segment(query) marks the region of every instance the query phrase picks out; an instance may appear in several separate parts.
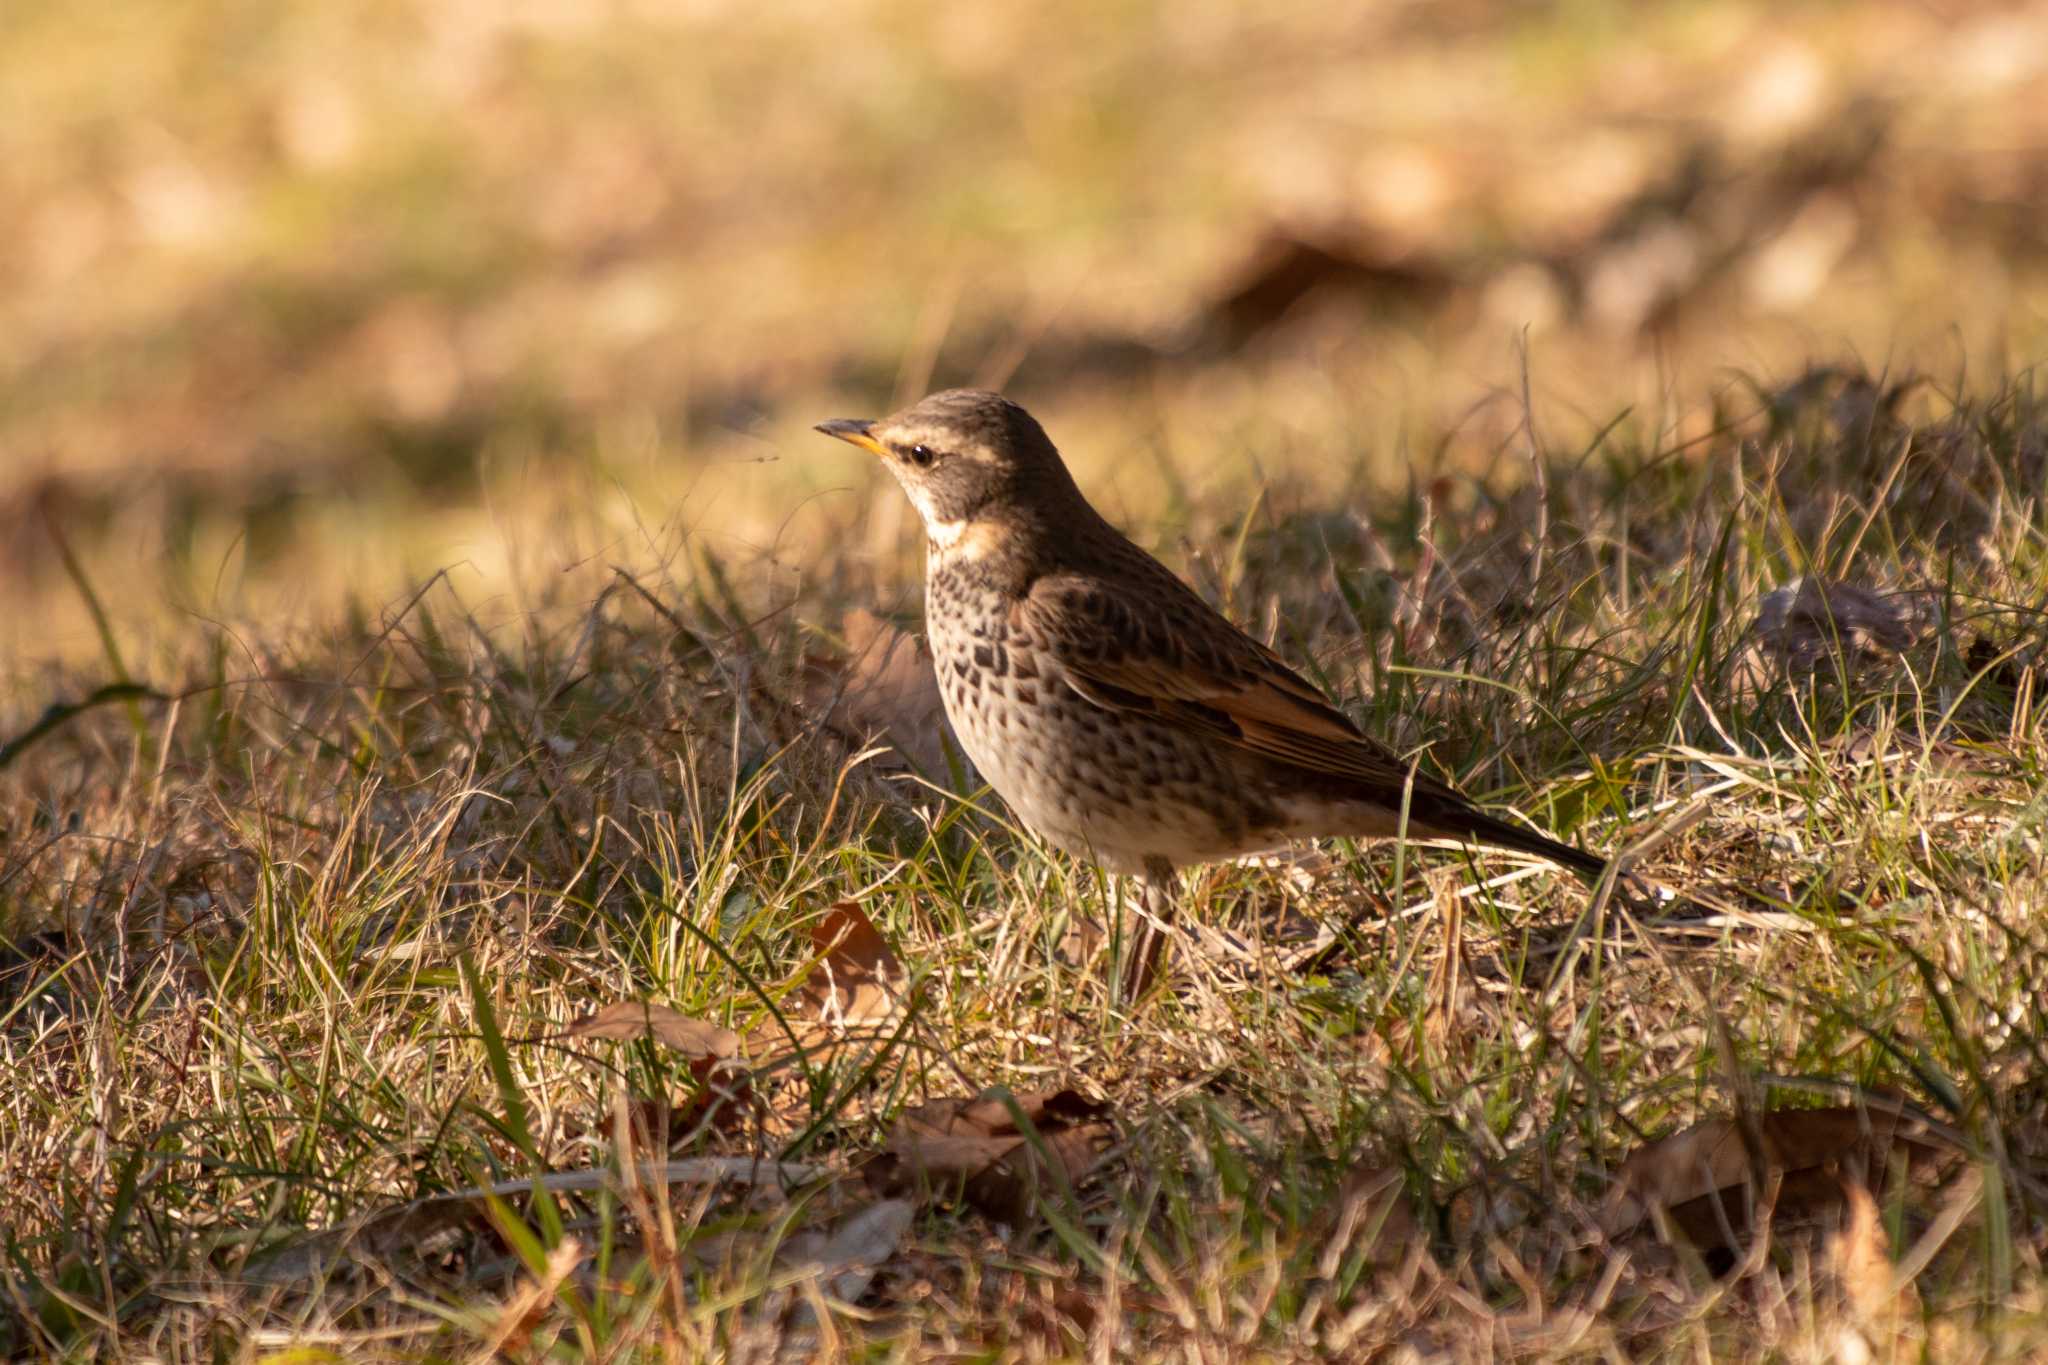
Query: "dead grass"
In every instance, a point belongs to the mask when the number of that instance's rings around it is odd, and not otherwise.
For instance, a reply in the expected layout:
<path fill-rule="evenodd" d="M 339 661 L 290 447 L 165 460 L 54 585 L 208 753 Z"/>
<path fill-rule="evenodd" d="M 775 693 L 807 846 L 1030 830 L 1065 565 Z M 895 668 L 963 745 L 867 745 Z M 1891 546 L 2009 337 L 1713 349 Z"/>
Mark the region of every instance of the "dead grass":
<path fill-rule="evenodd" d="M 1104 992 L 1115 895 L 1092 870 L 1023 845 L 993 801 L 898 777 L 802 701 L 844 611 L 901 597 L 843 534 L 791 592 L 772 562 L 718 561 L 683 536 L 534 577 L 515 604 L 468 603 L 444 578 L 349 625 L 291 635 L 194 622 L 130 668 L 161 697 L 70 714 L 11 759 L 0 794 L 4 1068 L 5 1344 L 12 1353 L 210 1358 L 283 1348 L 434 1357 L 490 1350 L 750 1358 L 808 1344 L 858 1354 L 1289 1356 L 2027 1358 L 2047 1345 L 2048 1093 L 2039 681 L 2047 411 L 2026 374 L 1990 391 L 1886 390 L 1852 375 L 1787 388 L 1681 446 L 1631 422 L 1550 453 L 1543 481 L 1450 477 L 1400 499 L 1343 470 L 1311 492 L 1273 482 L 1253 508 L 1190 497 L 1163 552 L 1377 729 L 1482 792 L 1598 849 L 1643 845 L 1642 867 L 1697 899 L 1653 918 L 1509 865 L 1342 846 L 1296 869 L 1214 868 L 1190 880 L 1201 919 L 1177 957 L 1176 990 L 1127 1015 Z M 902 1110 L 995 1086 L 1104 1098 L 1115 1136 L 1101 1159 L 1011 1168 L 1004 1217 L 873 1166 Z M 1632 1222 L 1615 1212 L 1625 1158 L 1652 1136 L 1719 1114 L 1750 1135 L 1729 1212 Z M 1913 596 L 1920 627 L 1858 650 L 1773 651 L 1751 627 L 1765 594 L 1801 576 Z M 800 979 L 821 969 L 806 926 L 850 900 L 894 947 L 877 1026 L 822 1047 Z M 1917 1116 L 1939 1160 L 1868 1170 L 1761 1112 L 1825 1105 Z M 746 1037 L 736 1072 L 646 1043 L 554 1037 L 605 1004 L 649 999 Z M 647 1157 L 756 1157 L 753 1179 L 646 1184 Z M 50 676 L 49 697 L 85 697 L 106 668 Z M 593 1190 L 533 1178 L 586 1167 L 615 1172 Z"/>
<path fill-rule="evenodd" d="M 65 6 L 0 7 L 0 226 L 0 1354 L 78 1358 L 1686 1358 L 2021 1360 L 2048 1354 L 2048 978 L 2041 687 L 2048 404 L 2038 390 L 2048 266 L 2048 17 L 2038 3 L 1323 6 L 487 4 Z M 1114 885 L 1025 838 L 947 757 L 915 651 L 876 649 L 918 618 L 918 550 L 898 491 L 807 428 L 965 379 L 1006 383 L 1049 423 L 1095 502 L 1380 733 L 1481 794 L 1685 892 L 1654 911 L 1509 861 L 1341 845 L 1192 874 L 1172 990 L 1130 1013 L 1104 990 L 1126 941 Z"/>

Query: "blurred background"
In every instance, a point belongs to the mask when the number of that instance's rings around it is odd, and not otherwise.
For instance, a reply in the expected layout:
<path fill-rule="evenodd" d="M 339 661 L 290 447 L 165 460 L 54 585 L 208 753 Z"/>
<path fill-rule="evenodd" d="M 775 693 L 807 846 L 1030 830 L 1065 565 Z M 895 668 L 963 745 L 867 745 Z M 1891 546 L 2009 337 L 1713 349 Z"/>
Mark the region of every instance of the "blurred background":
<path fill-rule="evenodd" d="M 314 629 L 348 605 L 374 611 L 440 568 L 484 619 L 512 620 L 566 570 L 715 555 L 796 587 L 863 566 L 914 599 L 917 546 L 895 489 L 808 424 L 876 413 L 944 383 L 1003 384 L 1042 415 L 1104 507 L 1159 545 L 1192 500 L 1227 500 L 1273 479 L 1307 490 L 1506 468 L 1517 456 L 1524 371 L 1547 442 L 1581 447 L 1617 417 L 1671 450 L 1816 365 L 1923 374 L 1952 389 L 2034 364 L 2048 335 L 2048 4 L 1914 3 L 1203 3 L 908 4 L 885 0 L 190 1 L 99 5 L 13 0 L 0 9 L 0 647 L 0 699 L 46 695 L 51 673 L 101 653 L 78 582 L 95 587 L 116 633 L 141 655 L 206 621 Z"/>

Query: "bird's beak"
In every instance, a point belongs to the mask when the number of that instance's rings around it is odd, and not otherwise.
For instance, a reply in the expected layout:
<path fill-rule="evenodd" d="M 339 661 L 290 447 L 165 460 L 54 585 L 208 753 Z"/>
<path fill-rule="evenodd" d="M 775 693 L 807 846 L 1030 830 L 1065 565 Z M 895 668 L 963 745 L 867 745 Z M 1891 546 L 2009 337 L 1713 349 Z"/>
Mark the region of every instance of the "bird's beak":
<path fill-rule="evenodd" d="M 879 456 L 884 453 L 882 445 L 871 433 L 873 421 L 852 419 L 835 419 L 816 424 L 815 430 L 851 443 Z"/>

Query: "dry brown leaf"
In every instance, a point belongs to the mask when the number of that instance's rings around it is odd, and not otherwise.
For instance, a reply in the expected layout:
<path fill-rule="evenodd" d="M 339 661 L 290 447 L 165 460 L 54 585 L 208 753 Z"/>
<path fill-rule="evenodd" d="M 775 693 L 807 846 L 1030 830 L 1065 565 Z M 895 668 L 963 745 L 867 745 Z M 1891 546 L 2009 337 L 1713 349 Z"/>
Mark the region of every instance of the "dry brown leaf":
<path fill-rule="evenodd" d="M 845 660 L 807 659 L 806 705 L 861 741 L 879 736 L 925 776 L 939 781 L 949 776 L 948 751 L 960 753 L 943 710 L 943 702 L 930 655 L 924 644 L 864 609 L 856 609 L 843 617 L 841 630 L 850 651 Z"/>
<path fill-rule="evenodd" d="M 786 1241 L 777 1259 L 786 1267 L 817 1276 L 824 1291 L 840 1303 L 854 1303 L 864 1294 L 879 1269 L 895 1254 L 913 1219 L 914 1207 L 908 1199 L 884 1199 L 851 1215 L 828 1233 L 821 1230 L 807 1231 Z"/>
<path fill-rule="evenodd" d="M 1084 1176 L 1113 1136 L 1115 1127 L 1104 1117 L 1110 1107 L 1069 1090 L 1008 1096 L 998 1088 L 975 1097 L 938 1099 L 903 1113 L 889 1135 L 886 1159 L 870 1172 L 887 1185 L 961 1180 L 967 1202 L 994 1219 L 1014 1225 L 1023 1221 L 1050 1174 L 1069 1185 Z M 1020 1112 L 1040 1140 L 1035 1146 L 1017 1120 Z"/>
<path fill-rule="evenodd" d="M 802 1018 L 837 1034 L 851 1025 L 873 1026 L 898 1014 L 906 973 L 902 964 L 859 904 L 851 900 L 835 903 L 812 925 L 812 938 L 818 954 L 798 994 Z"/>
<path fill-rule="evenodd" d="M 1830 582 L 1806 575 L 1762 598 L 1753 631 L 1767 655 L 1792 672 L 1809 672 L 1835 655 L 1838 643 L 1850 663 L 1868 662 L 1907 650 L 1921 637 L 1924 609 L 1916 594 L 1882 594 L 1844 582 Z"/>
<path fill-rule="evenodd" d="M 1099 1291 L 1069 1282 L 1050 1284 L 1041 1281 L 1036 1295 L 1025 1297 L 1019 1308 L 1019 1325 L 1046 1350 L 1055 1355 L 1067 1355 L 1086 1340 L 1094 1328 L 1103 1304 L 1103 1296 Z"/>
<path fill-rule="evenodd" d="M 702 1058 L 690 1062 L 690 1070 L 698 1088 L 674 1111 L 671 1132 L 677 1136 L 689 1135 L 702 1129 L 730 1135 L 745 1131 L 751 1115 L 765 1107 L 754 1090 L 752 1073 L 742 1067 L 725 1064 L 716 1059 Z"/>
<path fill-rule="evenodd" d="M 754 1089 L 754 1072 L 740 1061 L 698 1056 L 687 1063 L 695 1086 L 674 1103 L 665 1093 L 630 1095 L 622 1108 L 628 1127 L 622 1136 L 619 1127 L 621 1109 L 608 1107 L 597 1119 L 593 1130 L 609 1144 L 625 1138 L 635 1150 L 660 1145 L 664 1137 L 669 1150 L 685 1146 L 708 1131 L 733 1137 L 748 1132 L 752 1118 L 766 1107 Z"/>
<path fill-rule="evenodd" d="M 578 1039 L 619 1040 L 647 1037 L 694 1058 L 727 1059 L 738 1052 L 739 1038 L 733 1031 L 685 1015 L 668 1006 L 638 1001 L 622 1001 L 603 1007 L 590 1016 L 572 1023 L 561 1036 Z"/>
<path fill-rule="evenodd" d="M 1730 1239 L 1747 1228 L 1750 1181 L 1775 1173 L 1783 1177 L 1775 1205 L 1777 1217 L 1811 1216 L 1840 1207 L 1844 1183 L 1853 1182 L 1873 1190 L 1882 1189 L 1895 1153 L 1913 1167 L 1923 1167 L 1950 1150 L 1924 1123 L 1910 1115 L 1878 1107 L 1844 1106 L 1824 1109 L 1774 1111 L 1759 1116 L 1758 1125 L 1766 1171 L 1755 1171 L 1736 1119 L 1712 1118 L 1639 1148 L 1625 1160 L 1602 1215 L 1602 1225 L 1611 1236 L 1633 1231 L 1656 1209 L 1665 1209 L 1675 1226 L 1699 1249 L 1738 1250 Z"/>

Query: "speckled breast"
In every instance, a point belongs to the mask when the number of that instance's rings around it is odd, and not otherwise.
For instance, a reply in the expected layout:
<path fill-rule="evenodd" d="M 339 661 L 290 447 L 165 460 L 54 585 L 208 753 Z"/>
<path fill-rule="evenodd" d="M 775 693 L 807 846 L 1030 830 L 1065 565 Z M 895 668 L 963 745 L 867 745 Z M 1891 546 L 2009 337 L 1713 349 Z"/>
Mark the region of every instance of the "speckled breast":
<path fill-rule="evenodd" d="M 1270 845 L 1271 832 L 1252 829 L 1239 775 L 1218 750 L 1150 719 L 1104 708 L 1083 698 L 1066 683 L 1059 661 L 1013 622 L 1001 596 L 974 592 L 954 575 L 940 572 L 928 581 L 927 626 L 944 705 L 961 743 L 987 781 L 1029 827 L 1054 844 L 1120 871 L 1139 872 L 1146 858 L 1159 857 L 1180 865 Z"/>

